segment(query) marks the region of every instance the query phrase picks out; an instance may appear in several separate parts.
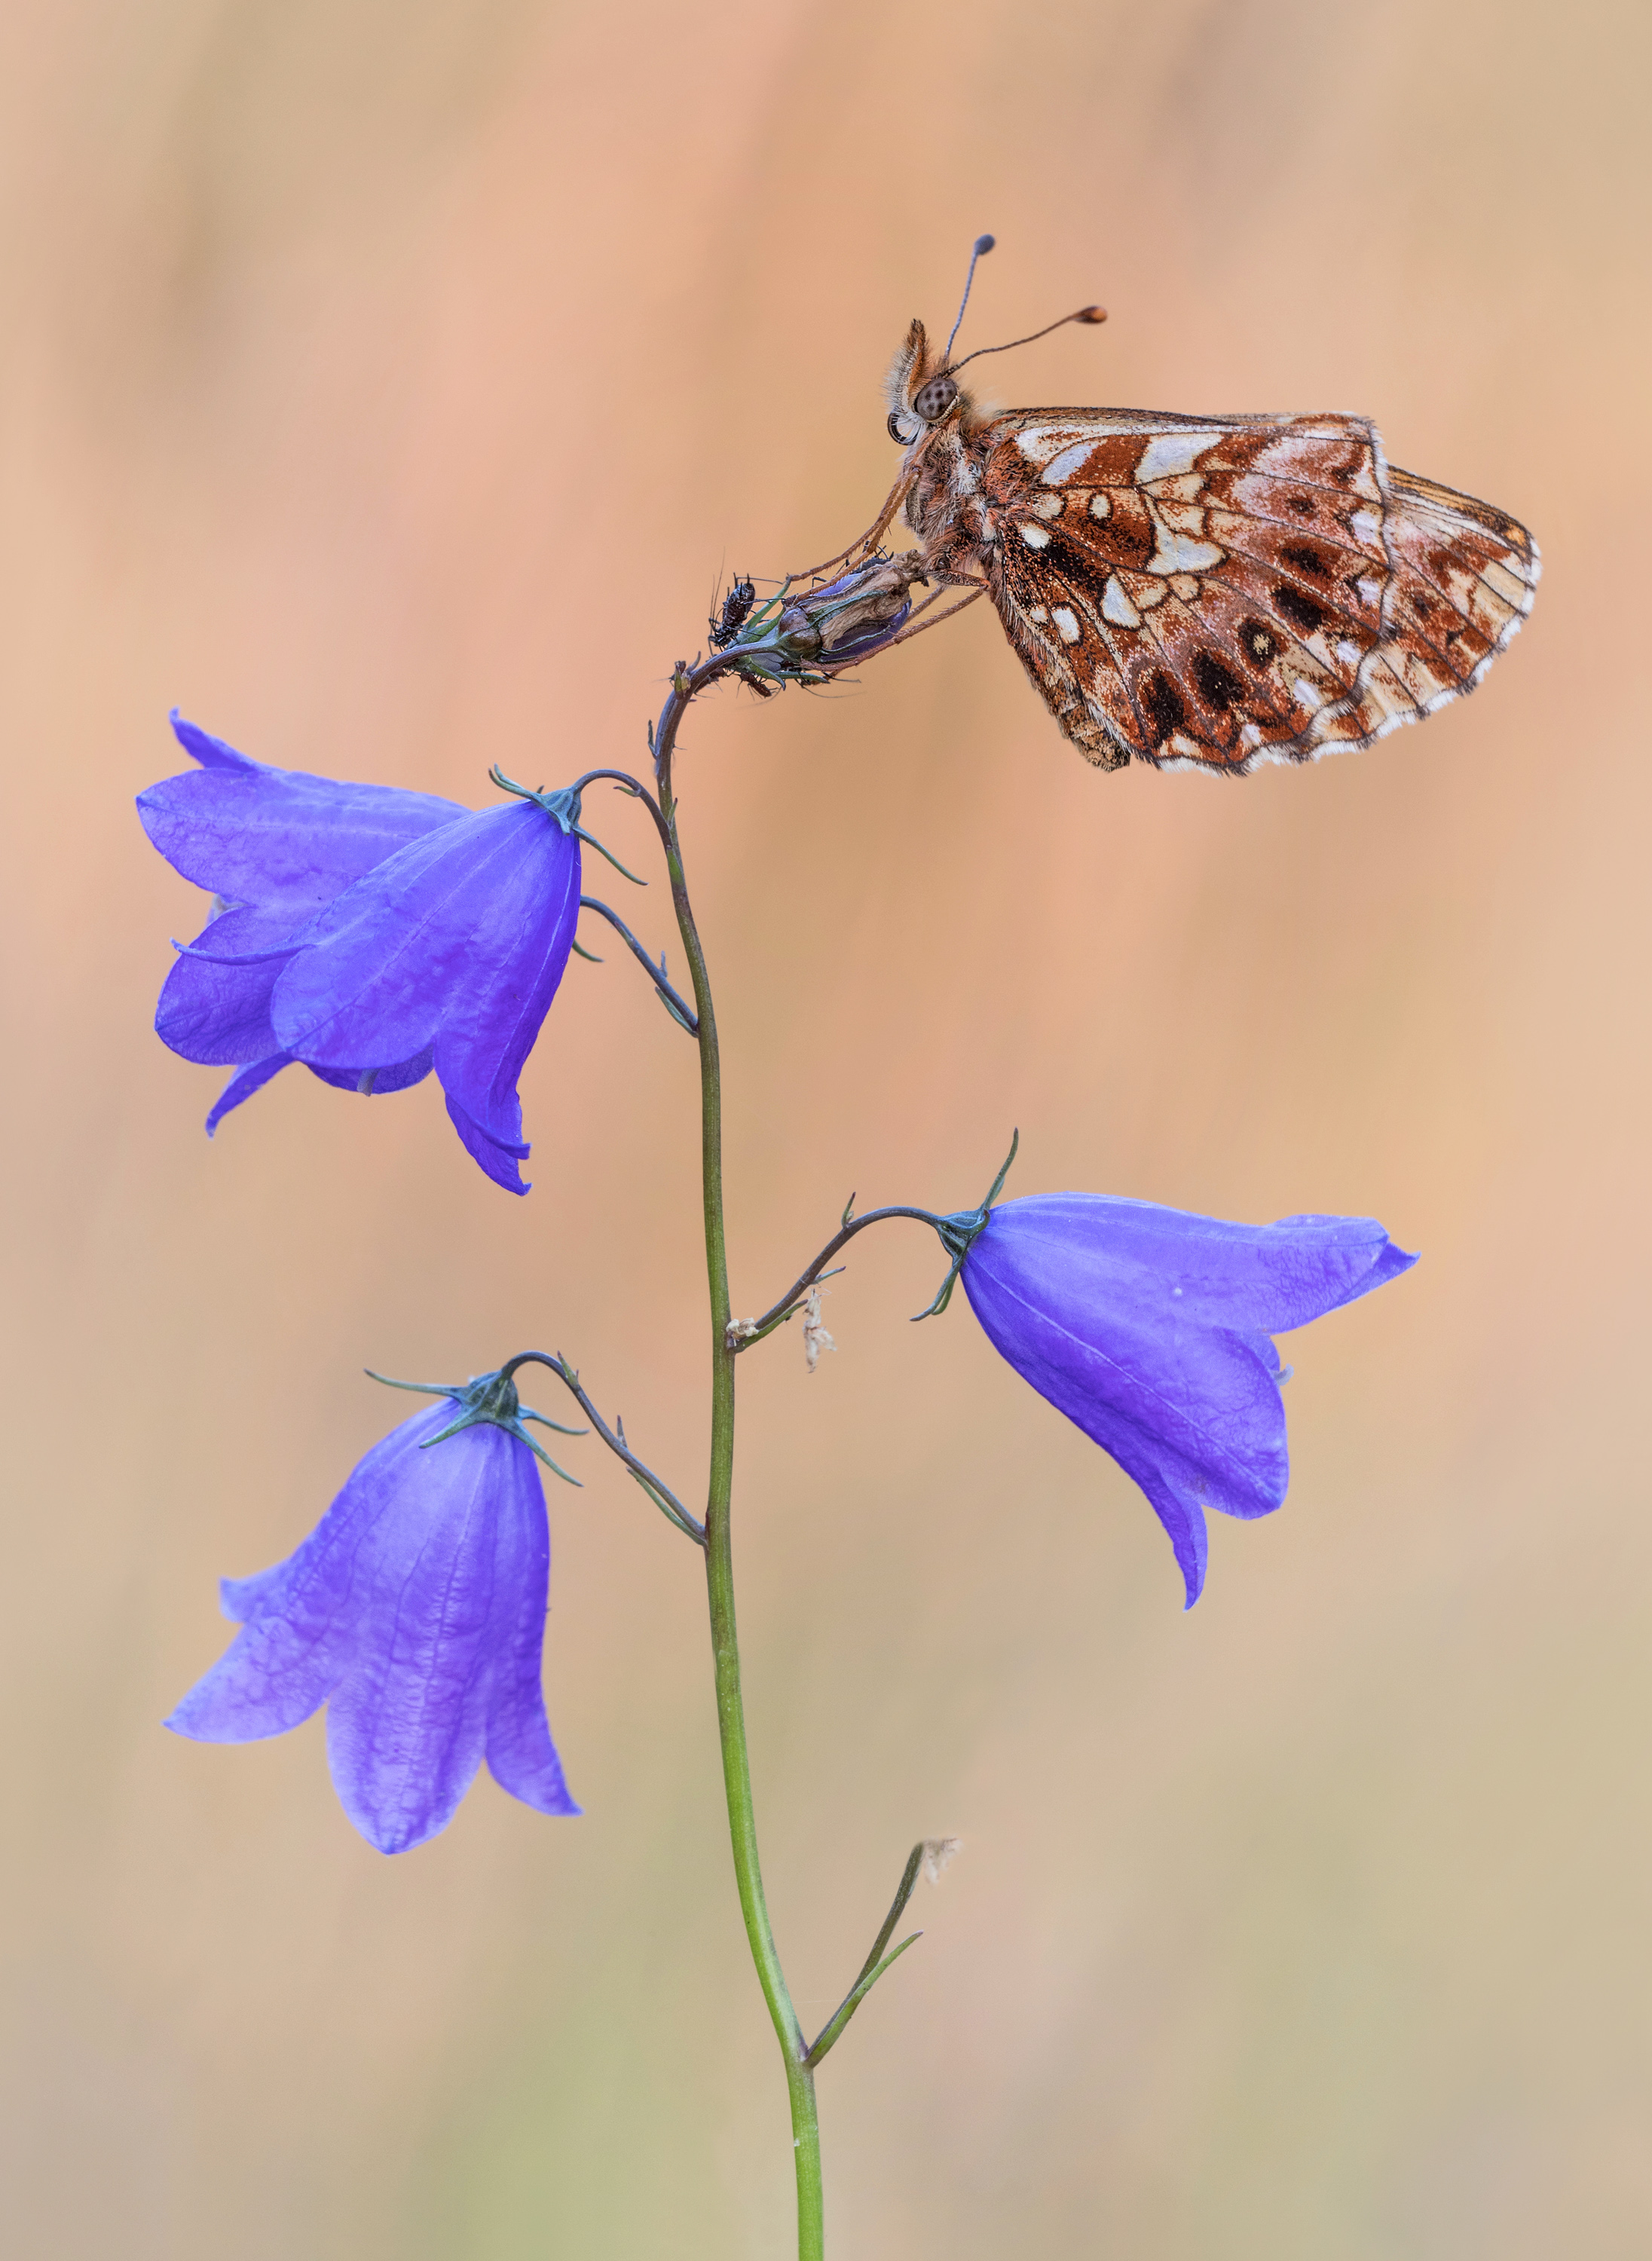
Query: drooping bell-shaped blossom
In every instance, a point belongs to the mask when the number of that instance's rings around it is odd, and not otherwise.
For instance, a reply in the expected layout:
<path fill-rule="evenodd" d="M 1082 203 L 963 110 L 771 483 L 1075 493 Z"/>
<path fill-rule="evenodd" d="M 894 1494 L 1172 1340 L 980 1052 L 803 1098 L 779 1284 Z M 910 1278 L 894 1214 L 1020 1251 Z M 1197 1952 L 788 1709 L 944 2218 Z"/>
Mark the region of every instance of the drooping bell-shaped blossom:
<path fill-rule="evenodd" d="M 1105 1449 L 1144 1491 L 1169 1534 L 1192 1606 L 1204 1583 L 1207 1508 L 1250 1519 L 1282 1505 L 1289 1477 L 1280 1357 L 1272 1338 L 1361 1296 L 1415 1263 L 1373 1219 L 1303 1215 L 1257 1228 L 1127 1199 L 1066 1193 L 1013 1200 L 991 1209 L 983 1226 L 963 1217 L 961 1278 L 969 1301 L 993 1345 L 1031 1384 Z"/>
<path fill-rule="evenodd" d="M 249 1578 L 221 1582 L 222 1609 L 243 1627 L 218 1664 L 186 1695 L 165 1724 L 198 1741 L 243 1742 L 285 1733 L 327 1705 L 327 1748 L 334 1784 L 351 1822 L 381 1852 L 406 1851 L 445 1828 L 483 1762 L 507 1792 L 546 1815 L 577 1814 L 549 1728 L 541 1680 L 549 1558 L 548 1515 L 535 1454 L 518 1423 L 469 1411 L 456 1428 L 454 1403 L 447 1400 L 404 1421 L 362 1459 L 315 1530 L 286 1561 Z M 499 1375 L 469 1385 L 470 1399 L 500 1391 Z M 506 1382 L 507 1417 L 515 1410 L 514 1389 Z"/>
<path fill-rule="evenodd" d="M 327 779 L 262 765 L 175 717 L 174 729 L 203 769 L 163 781 L 139 798 L 150 839 L 185 877 L 214 891 L 219 911 L 175 965 L 161 996 L 156 1030 L 182 1056 L 238 1068 L 208 1118 L 208 1130 L 287 1065 L 300 1061 L 331 1086 L 380 1095 L 408 1087 L 435 1070 L 459 1137 L 485 1174 L 510 1191 L 527 1191 L 517 1165 L 528 1155 L 516 1084 L 566 965 L 579 909 L 581 862 L 576 795 L 526 796 L 478 813 L 436 797 Z"/>

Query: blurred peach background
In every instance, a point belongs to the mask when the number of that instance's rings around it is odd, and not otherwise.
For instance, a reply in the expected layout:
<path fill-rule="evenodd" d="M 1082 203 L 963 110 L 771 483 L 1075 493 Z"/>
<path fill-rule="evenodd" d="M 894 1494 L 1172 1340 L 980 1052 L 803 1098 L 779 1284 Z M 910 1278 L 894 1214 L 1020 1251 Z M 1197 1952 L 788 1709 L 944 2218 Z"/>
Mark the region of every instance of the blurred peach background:
<path fill-rule="evenodd" d="M 298 1073 L 207 1142 L 214 1072 L 190 1067 L 149 1031 L 169 937 L 193 930 L 200 900 L 145 846 L 131 796 L 181 765 L 172 704 L 265 761 L 484 800 L 496 759 L 532 783 L 644 757 L 643 729 L 720 575 L 777 572 L 847 541 L 883 493 L 882 369 L 908 320 L 950 321 L 971 237 L 988 227 L 968 342 L 988 343 L 1095 297 L 1113 311 L 994 366 L 1007 400 L 1359 410 L 1403 464 L 1485 496 L 1538 530 L 1548 573 L 1533 621 L 1473 700 L 1360 757 L 1242 784 L 1090 772 L 1044 715 L 985 607 L 824 700 L 719 694 L 694 718 L 681 772 L 695 881 L 725 1030 L 737 1310 L 766 1303 L 830 1229 L 853 1189 L 945 1208 L 970 1203 L 1022 1138 L 1013 1190 L 1109 1189 L 1258 1221 L 1309 1209 L 1372 1212 L 1425 1255 L 1413 1274 L 1288 1343 L 1295 1482 L 1262 1525 L 1216 1524 L 1207 1598 L 1189 1616 L 1167 1544 L 1129 1482 L 995 1358 L 960 1298 L 945 1321 L 907 1324 L 937 1282 L 926 1237 L 898 1228 L 860 1242 L 824 1313 L 841 1346 L 812 1379 L 791 1330 L 743 1363 L 738 1539 L 760 1821 L 778 1930 L 805 2016 L 823 2019 L 858 1962 L 915 1836 L 955 1832 L 922 1944 L 885 1983 L 822 2078 L 833 2250 L 857 2261 L 1629 2261 L 1649 2251 L 1645 147 L 1651 18 L 1625 0 L 22 0 L 0 27 L 4 204 L 5 1900 L 1 2150 L 11 2253 L 126 2261 L 528 2261 L 528 2257 L 773 2257 L 790 2237 L 789 2143 L 772 2041 L 744 1952 L 722 1834 L 702 1587 L 693 1554 L 588 1444 L 557 1490 L 550 1713 L 580 1820 L 551 1825 L 482 1784 L 448 1834 L 387 1862 L 350 1831 L 327 1780 L 321 1727 L 243 1749 L 192 1747 L 160 1719 L 227 1637 L 215 1583 L 284 1554 L 405 1404 L 360 1375 L 466 1374 L 528 1344 L 563 1349 L 690 1497 L 705 1449 L 692 1054 L 619 954 L 575 965 L 525 1080 L 534 1194 L 517 1203 L 464 1159 L 434 1088 L 360 1107 Z M 593 802 L 604 836 L 646 861 L 638 813 Z M 627 911 L 657 947 L 672 937 L 660 887 Z"/>

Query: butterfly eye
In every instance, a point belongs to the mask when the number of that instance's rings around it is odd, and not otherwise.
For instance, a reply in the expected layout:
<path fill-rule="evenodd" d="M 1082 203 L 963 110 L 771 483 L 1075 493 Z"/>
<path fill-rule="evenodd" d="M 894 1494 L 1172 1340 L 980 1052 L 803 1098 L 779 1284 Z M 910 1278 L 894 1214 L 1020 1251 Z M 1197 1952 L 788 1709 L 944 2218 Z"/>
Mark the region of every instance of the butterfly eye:
<path fill-rule="evenodd" d="M 929 380 L 919 389 L 912 403 L 913 412 L 927 425 L 936 424 L 947 413 L 958 398 L 958 386 L 951 376 L 940 375 Z"/>

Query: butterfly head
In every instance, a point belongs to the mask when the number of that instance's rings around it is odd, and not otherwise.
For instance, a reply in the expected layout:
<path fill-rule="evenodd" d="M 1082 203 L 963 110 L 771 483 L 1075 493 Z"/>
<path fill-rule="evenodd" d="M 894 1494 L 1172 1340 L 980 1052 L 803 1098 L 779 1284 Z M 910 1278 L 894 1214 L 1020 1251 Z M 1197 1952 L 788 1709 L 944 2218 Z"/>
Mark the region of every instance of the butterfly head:
<path fill-rule="evenodd" d="M 900 445 L 909 448 L 956 413 L 966 418 L 973 404 L 957 382 L 957 370 L 983 354 L 1011 349 L 1009 346 L 978 349 L 954 365 L 951 350 L 961 325 L 979 258 L 994 248 L 995 239 L 988 233 L 974 243 L 963 298 L 945 350 L 932 359 L 923 323 L 915 319 L 891 369 L 887 384 L 889 436 Z M 1011 345 L 1025 344 L 1068 322 L 1098 323 L 1106 319 L 1105 309 L 1094 305 L 1082 308 L 1026 338 L 1010 341 Z"/>
<path fill-rule="evenodd" d="M 887 386 L 889 409 L 887 426 L 891 438 L 904 447 L 912 444 L 928 430 L 944 422 L 966 398 L 939 357 L 932 355 L 923 321 L 915 319 L 891 369 Z"/>

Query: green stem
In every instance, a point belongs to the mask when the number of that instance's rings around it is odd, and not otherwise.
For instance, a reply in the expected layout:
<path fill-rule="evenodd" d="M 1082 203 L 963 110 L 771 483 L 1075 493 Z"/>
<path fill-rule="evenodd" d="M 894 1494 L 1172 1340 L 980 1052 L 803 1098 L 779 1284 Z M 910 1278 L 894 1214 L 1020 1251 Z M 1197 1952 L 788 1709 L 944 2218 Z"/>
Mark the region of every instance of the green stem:
<path fill-rule="evenodd" d="M 823 2261 L 822 2171 L 814 2073 L 775 1943 L 763 1887 L 754 1815 L 736 1630 L 731 1537 L 736 1353 L 729 1340 L 729 1304 L 722 1177 L 721 1069 L 716 1026 L 706 964 L 685 880 L 671 774 L 677 729 L 693 694 L 722 670 L 715 659 L 695 671 L 678 669 L 655 737 L 655 758 L 674 909 L 691 973 L 697 1016 L 701 1080 L 703 1209 L 711 1325 L 712 1429 L 705 1548 L 718 1720 L 730 1838 L 741 1906 L 752 1958 L 783 2055 L 790 2102 L 797 2191 L 799 2261 Z"/>

